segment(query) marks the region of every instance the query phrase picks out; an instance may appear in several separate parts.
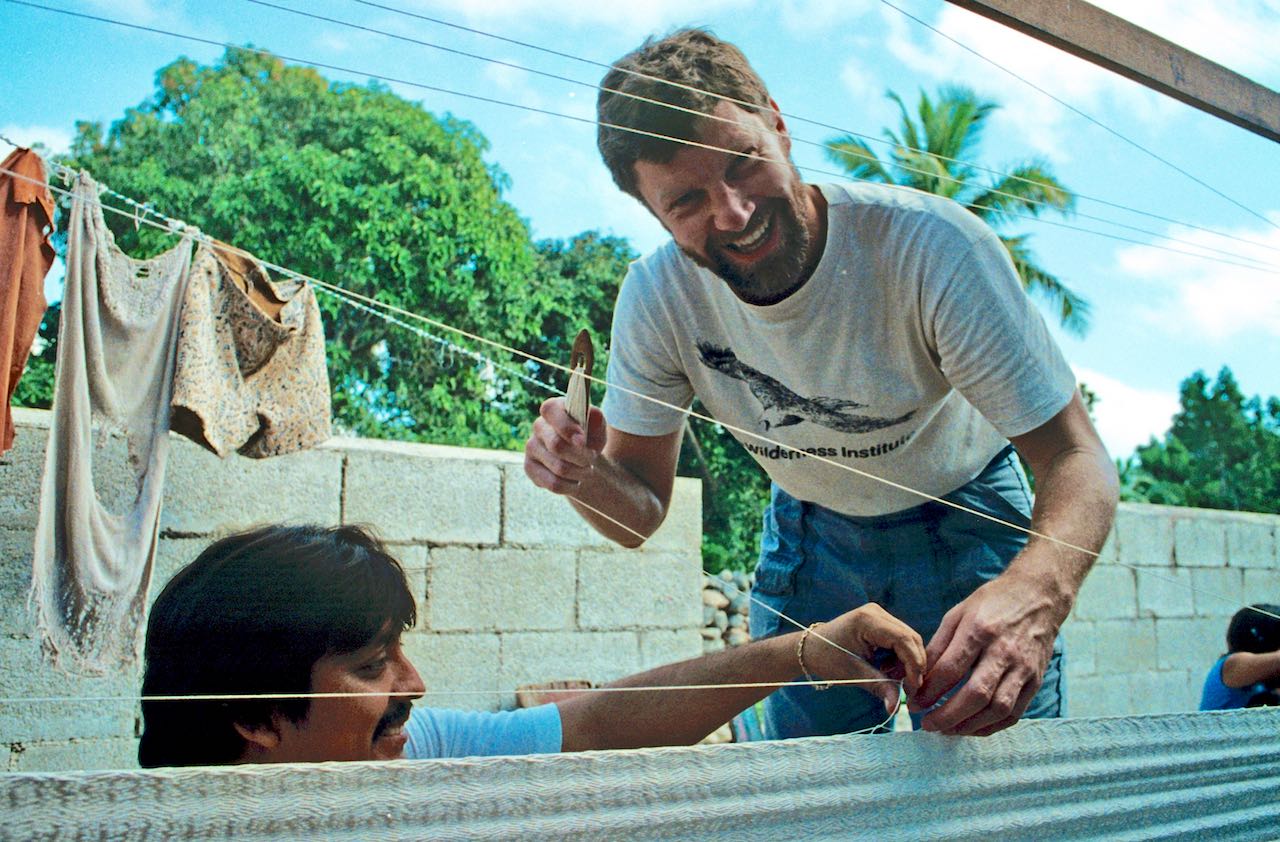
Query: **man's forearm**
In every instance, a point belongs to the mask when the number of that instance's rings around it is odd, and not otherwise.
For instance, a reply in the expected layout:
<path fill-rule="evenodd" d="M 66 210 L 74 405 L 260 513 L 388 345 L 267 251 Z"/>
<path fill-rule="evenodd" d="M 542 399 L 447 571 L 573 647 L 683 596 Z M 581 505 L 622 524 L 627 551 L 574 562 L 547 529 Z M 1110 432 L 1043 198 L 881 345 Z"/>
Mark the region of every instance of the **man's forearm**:
<path fill-rule="evenodd" d="M 778 685 L 797 678 L 799 671 L 795 653 L 800 633 L 791 633 L 695 659 L 666 665 L 621 679 L 609 687 L 657 687 L 759 683 L 770 683 L 762 687 L 714 687 L 692 690 L 645 690 L 587 693 L 559 703 L 563 726 L 565 751 L 693 744 L 772 691 Z"/>
<path fill-rule="evenodd" d="M 666 505 L 652 489 L 636 475 L 610 458 L 602 455 L 597 459 L 592 473 L 569 498 L 572 505 L 589 524 L 604 536 L 626 547 L 638 547 L 661 525 L 666 513 Z"/>
<path fill-rule="evenodd" d="M 1083 447 L 1062 452 L 1036 473 L 1036 494 L 1031 529 L 1056 541 L 1033 535 L 1024 550 L 1014 559 L 1005 575 L 1038 584 L 1056 605 L 1059 624 L 1064 621 L 1111 528 L 1117 504 L 1118 484 L 1115 469 L 1104 450 Z"/>

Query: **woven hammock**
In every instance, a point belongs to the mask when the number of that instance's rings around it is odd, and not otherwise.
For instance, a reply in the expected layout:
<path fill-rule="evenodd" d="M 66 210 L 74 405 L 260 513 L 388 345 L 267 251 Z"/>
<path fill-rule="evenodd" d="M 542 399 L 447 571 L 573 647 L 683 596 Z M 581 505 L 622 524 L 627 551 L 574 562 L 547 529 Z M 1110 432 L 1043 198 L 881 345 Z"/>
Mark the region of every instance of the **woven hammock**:
<path fill-rule="evenodd" d="M 1150 839 L 1264 840 L 1280 837 L 1280 709 L 1197 714 L 1026 722 L 990 738 L 948 738 L 922 733 L 867 737 L 824 737 L 781 742 L 530 757 L 109 772 L 0 774 L 0 838 L 105 839 L 367 840 L 372 839 L 797 839 L 836 838 L 965 840 Z"/>

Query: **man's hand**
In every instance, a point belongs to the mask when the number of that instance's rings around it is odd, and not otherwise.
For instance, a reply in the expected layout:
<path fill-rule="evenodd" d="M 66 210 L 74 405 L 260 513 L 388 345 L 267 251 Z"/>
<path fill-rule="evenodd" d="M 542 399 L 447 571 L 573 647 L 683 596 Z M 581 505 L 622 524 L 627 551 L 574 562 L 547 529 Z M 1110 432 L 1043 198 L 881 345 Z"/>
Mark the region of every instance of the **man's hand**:
<path fill-rule="evenodd" d="M 597 460 L 606 443 L 607 435 L 604 415 L 599 408 L 590 407 L 587 432 L 569 416 L 562 398 L 554 397 L 543 402 L 526 445 L 524 467 L 527 476 L 538 486 L 558 494 L 572 495 L 593 472 Z"/>
<path fill-rule="evenodd" d="M 893 653 L 895 661 L 887 674 L 903 681 L 910 696 L 916 693 L 920 686 L 926 663 L 926 650 L 919 634 L 875 603 L 867 603 L 828 622 L 820 624 L 810 634 L 805 646 L 805 664 L 817 677 L 830 680 L 843 679 L 885 679 L 884 675 L 865 661 L 860 661 L 828 644 L 827 639 L 868 660 L 879 650 L 887 650 Z M 897 684 L 890 681 L 880 680 L 863 688 L 883 698 L 888 712 L 896 709 L 899 700 Z"/>
<path fill-rule="evenodd" d="M 1016 723 L 1038 690 L 1049 661 L 1057 631 L 1069 607 L 1037 583 L 1006 574 L 983 585 L 945 615 L 927 650 L 929 668 L 923 685 L 911 701 L 913 710 L 927 709 L 972 672 L 965 684 L 944 704 L 924 717 L 923 729 L 954 735 L 988 735 Z"/>

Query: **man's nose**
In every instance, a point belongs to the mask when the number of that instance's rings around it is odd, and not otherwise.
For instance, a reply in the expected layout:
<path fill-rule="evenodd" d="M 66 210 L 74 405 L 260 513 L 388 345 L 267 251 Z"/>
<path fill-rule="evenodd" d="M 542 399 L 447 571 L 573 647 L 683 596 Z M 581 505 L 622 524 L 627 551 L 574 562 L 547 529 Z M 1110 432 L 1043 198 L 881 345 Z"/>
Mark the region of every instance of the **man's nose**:
<path fill-rule="evenodd" d="M 405 698 L 420 698 L 425 692 L 425 685 L 416 668 L 408 658 L 401 652 L 398 659 L 397 668 L 398 672 L 394 692 L 402 694 L 406 694 Z"/>
<path fill-rule="evenodd" d="M 712 202 L 716 230 L 722 232 L 737 232 L 743 230 L 750 220 L 755 208 L 754 202 L 736 187 L 722 183 L 717 191 L 713 191 Z"/>

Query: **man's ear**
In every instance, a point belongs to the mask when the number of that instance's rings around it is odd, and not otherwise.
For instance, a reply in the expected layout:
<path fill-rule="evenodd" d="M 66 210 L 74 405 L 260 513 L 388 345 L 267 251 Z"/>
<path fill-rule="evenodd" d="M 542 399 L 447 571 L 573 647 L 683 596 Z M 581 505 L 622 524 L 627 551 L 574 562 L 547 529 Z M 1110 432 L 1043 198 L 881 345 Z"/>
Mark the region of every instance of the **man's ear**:
<path fill-rule="evenodd" d="M 252 725 L 248 725 L 237 722 L 233 724 L 235 729 L 245 742 L 245 756 L 270 752 L 278 747 L 281 741 L 280 731 L 273 717 L 271 722 Z"/>
<path fill-rule="evenodd" d="M 774 99 L 770 96 L 769 101 L 771 112 L 768 118 L 772 124 L 771 129 L 777 133 L 782 144 L 786 154 L 790 154 L 791 144 L 791 139 L 787 128 L 779 107 Z"/>

